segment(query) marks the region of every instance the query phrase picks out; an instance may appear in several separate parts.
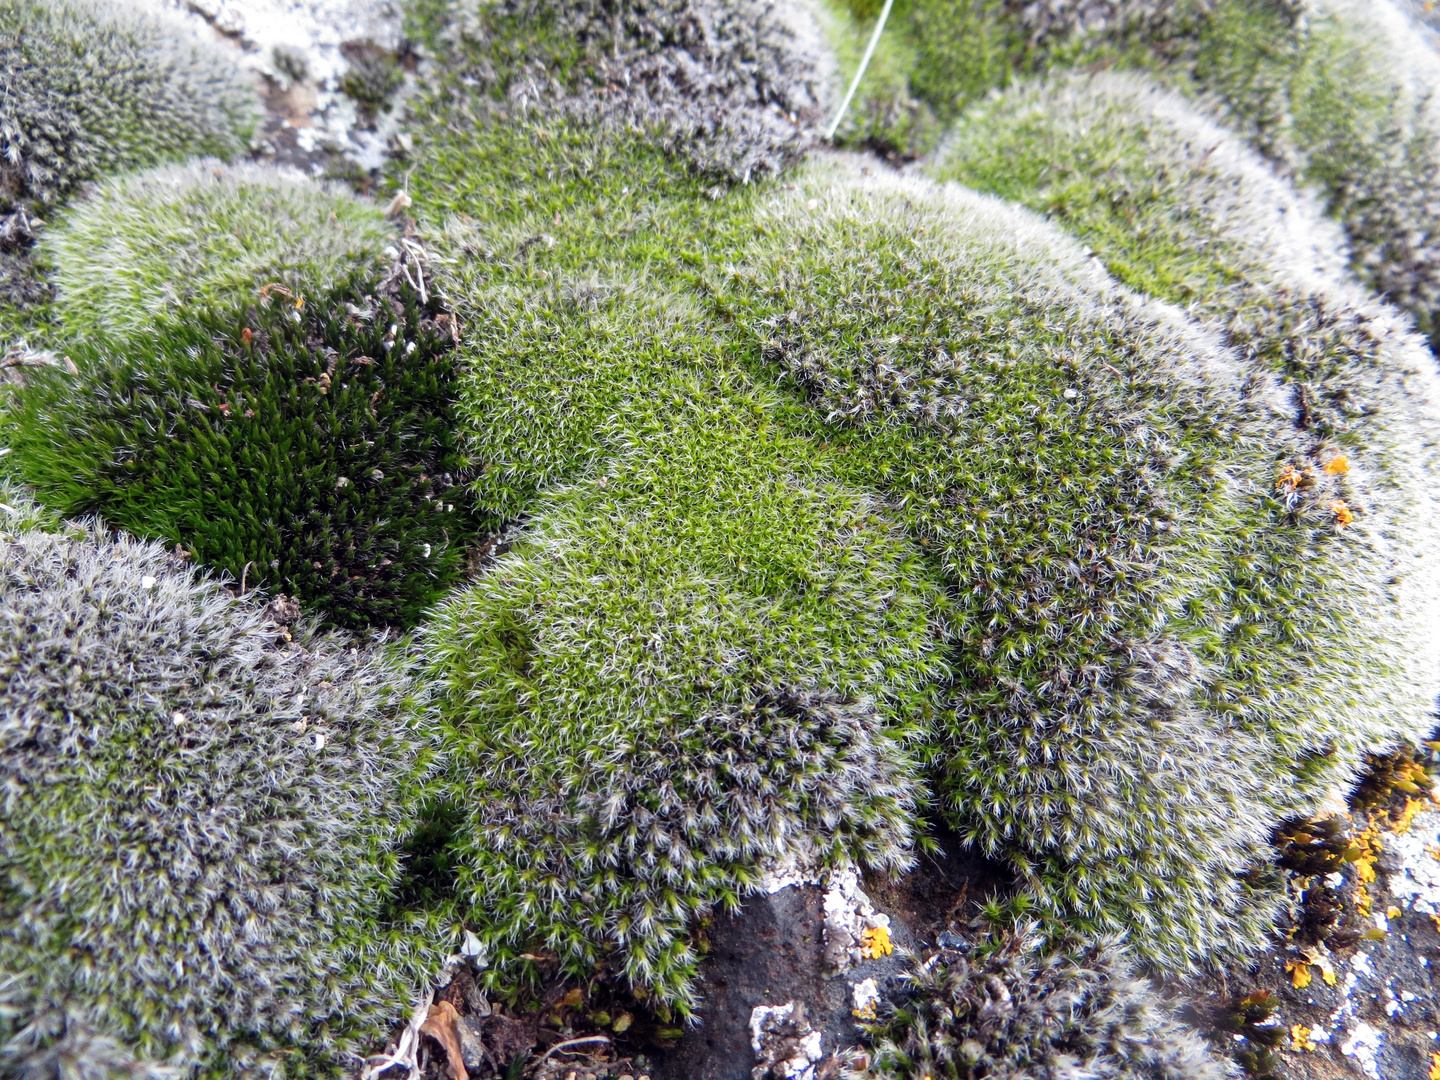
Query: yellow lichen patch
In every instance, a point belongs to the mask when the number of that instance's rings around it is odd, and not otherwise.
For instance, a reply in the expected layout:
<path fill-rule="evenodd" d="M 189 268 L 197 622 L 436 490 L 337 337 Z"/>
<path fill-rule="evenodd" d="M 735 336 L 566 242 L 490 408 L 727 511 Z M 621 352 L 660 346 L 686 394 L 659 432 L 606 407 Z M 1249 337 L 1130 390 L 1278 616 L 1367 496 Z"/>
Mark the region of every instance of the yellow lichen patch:
<path fill-rule="evenodd" d="M 1345 859 L 1355 865 L 1357 879 L 1363 883 L 1370 883 L 1376 880 L 1374 865 L 1381 847 L 1379 840 L 1379 826 L 1372 821 L 1363 832 L 1351 842 L 1345 853 Z"/>
<path fill-rule="evenodd" d="M 1423 809 L 1425 804 L 1421 799 L 1407 798 L 1406 804 L 1398 819 L 1394 822 L 1393 831 L 1397 834 L 1403 834 L 1409 830 L 1413 822 L 1414 817 Z"/>
<path fill-rule="evenodd" d="M 1373 899 L 1363 885 L 1357 887 L 1355 900 L 1357 909 L 1361 915 L 1368 916 L 1371 914 Z M 1374 881 L 1373 869 L 1371 875 L 1367 880 Z"/>
<path fill-rule="evenodd" d="M 1292 1048 L 1298 1051 L 1312 1051 L 1318 1048 L 1316 1043 L 1311 1038 L 1312 1030 L 1303 1024 L 1296 1024 L 1291 1026 Z"/>
<path fill-rule="evenodd" d="M 1396 918 L 1402 915 L 1402 909 L 1393 905 L 1386 909 L 1386 916 L 1387 920 Z"/>
<path fill-rule="evenodd" d="M 1348 458 L 1343 454 L 1334 458 L 1324 466 L 1324 472 L 1330 475 L 1343 476 L 1348 474 L 1349 470 Z"/>
<path fill-rule="evenodd" d="M 1276 488 L 1282 492 L 1288 494 L 1292 493 L 1305 483 L 1305 475 L 1293 465 L 1287 465 L 1277 479 Z"/>
<path fill-rule="evenodd" d="M 1337 528 L 1343 528 L 1355 521 L 1355 515 L 1343 500 L 1335 500 L 1330 503 L 1330 507 Z"/>
<path fill-rule="evenodd" d="M 1287 962 L 1286 969 L 1291 972 L 1292 984 L 1298 989 L 1308 986 L 1312 978 L 1311 968 L 1318 969 L 1326 985 L 1334 987 L 1337 983 L 1337 974 L 1328 956 L 1322 951 L 1322 947 L 1316 946 L 1301 950 L 1299 960 Z M 1296 964 L 1306 967 L 1303 983 L 1300 976 L 1294 969 Z"/>
<path fill-rule="evenodd" d="M 1296 989 L 1303 989 L 1309 986 L 1312 980 L 1312 976 L 1308 964 L 1302 960 L 1291 960 L 1284 963 L 1285 970 L 1290 975 L 1292 986 Z M 1439 918 L 1436 923 L 1440 923 Z"/>
<path fill-rule="evenodd" d="M 862 956 L 866 959 L 877 959 L 891 954 L 894 950 L 888 927 L 882 926 L 865 928 L 862 933 L 861 948 Z"/>
<path fill-rule="evenodd" d="M 1440 1053 L 1432 1053 L 1431 1058 L 1431 1063 L 1428 1075 L 1428 1080 L 1440 1080 Z"/>

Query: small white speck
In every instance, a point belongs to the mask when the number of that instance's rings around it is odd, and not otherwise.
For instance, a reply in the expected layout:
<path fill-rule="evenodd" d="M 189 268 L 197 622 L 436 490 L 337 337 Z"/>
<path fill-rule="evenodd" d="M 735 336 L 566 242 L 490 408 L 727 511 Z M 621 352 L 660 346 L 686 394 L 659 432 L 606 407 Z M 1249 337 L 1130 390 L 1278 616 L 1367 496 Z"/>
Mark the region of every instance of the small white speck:
<path fill-rule="evenodd" d="M 427 558 L 430 557 L 432 549 L 430 543 L 423 544 L 423 557 Z"/>
<path fill-rule="evenodd" d="M 326 737 L 325 733 L 317 731 L 314 735 L 314 745 L 316 750 L 320 750 L 324 748 L 326 744 Z"/>
<path fill-rule="evenodd" d="M 817 199 L 812 198 L 808 200 L 807 205 L 809 209 L 814 210 L 818 208 L 819 204 Z"/>
<path fill-rule="evenodd" d="M 1079 396 L 1079 391 L 1072 387 L 1071 388 L 1067 388 L 1063 391 L 1063 395 L 1066 399 L 1073 400 Z"/>
<path fill-rule="evenodd" d="M 335 483 L 336 488 L 343 488 L 349 485 L 351 482 L 348 477 L 342 476 L 338 476 Z"/>
<path fill-rule="evenodd" d="M 181 711 L 175 711 L 172 716 L 172 723 L 177 726 L 184 725 L 187 721 L 187 716 Z"/>
<path fill-rule="evenodd" d="M 141 579 L 140 584 L 142 589 L 148 589 L 154 587 L 157 582 L 157 577 L 150 575 L 144 575 Z"/>

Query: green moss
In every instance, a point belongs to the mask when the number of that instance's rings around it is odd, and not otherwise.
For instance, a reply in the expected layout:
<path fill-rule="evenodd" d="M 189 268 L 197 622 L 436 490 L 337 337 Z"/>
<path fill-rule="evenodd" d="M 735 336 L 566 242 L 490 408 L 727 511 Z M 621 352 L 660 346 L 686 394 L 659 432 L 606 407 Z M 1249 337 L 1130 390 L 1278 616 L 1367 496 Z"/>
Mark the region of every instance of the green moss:
<path fill-rule="evenodd" d="M 231 158 L 245 149 L 259 108 L 253 88 L 228 55 L 204 43 L 187 28 L 119 3 L 59 0 L 21 0 L 0 10 L 0 65 L 7 87 L 0 110 L 0 145 L 5 163 L 0 168 L 0 208 L 9 209 L 17 200 L 49 204 L 61 199 L 82 181 L 102 174 L 154 165 L 202 153 Z"/>
<path fill-rule="evenodd" d="M 1265 903 L 1232 875 L 1258 852 L 1262 801 L 1254 746 L 1230 738 L 1224 720 L 1194 706 L 1204 677 L 1197 652 L 1222 631 L 1226 551 L 1214 538 L 1250 524 L 1237 492 L 1267 460 L 1251 446 L 1251 422 L 1233 374 L 1203 335 L 1098 278 L 1077 249 L 1038 221 L 966 193 L 819 169 L 795 194 L 776 197 L 758 219 L 766 239 L 752 243 L 730 285 L 765 355 L 808 393 L 842 481 L 882 492 L 895 517 L 937 561 L 953 594 L 949 706 L 934 726 L 932 771 L 942 805 L 957 830 L 988 853 L 1010 860 L 1047 912 L 1092 932 L 1128 929 L 1142 954 L 1178 965 L 1213 948 L 1242 947 L 1265 933 Z M 1160 911 L 1148 899 L 1160 891 L 1170 899 Z"/>
<path fill-rule="evenodd" d="M 54 267 L 59 315 L 70 335 L 132 333 L 158 317 L 197 307 L 239 307 L 254 302 L 261 288 L 278 285 L 291 292 L 327 293 L 353 275 L 377 269 L 382 250 L 395 236 L 378 208 L 294 174 L 252 165 L 226 166 L 212 159 L 109 179 L 67 211 L 42 237 L 41 251 Z"/>
<path fill-rule="evenodd" d="M 9 462 L 44 502 L 66 514 L 99 513 L 113 526 L 182 545 L 204 564 L 227 571 L 247 585 L 295 595 L 342 626 L 409 625 L 442 594 L 463 570 L 464 548 L 477 529 L 461 489 L 465 461 L 453 420 L 453 364 L 449 331 L 406 285 L 395 302 L 349 283 L 333 293 L 280 297 L 242 313 L 187 310 L 182 321 L 166 317 L 128 338 L 100 337 L 67 350 L 79 370 L 31 369 L 8 415 Z"/>
<path fill-rule="evenodd" d="M 1126 931 L 1142 956 L 1174 965 L 1263 939 L 1278 894 L 1241 871 L 1262 861 L 1271 820 L 1346 776 L 1355 748 L 1415 719 L 1417 654 L 1386 620 L 1396 604 L 1373 575 L 1394 513 L 1416 489 L 1384 493 L 1405 468 L 1348 395 L 1400 373 L 1383 356 L 1400 329 L 1390 314 L 1299 289 L 1269 312 L 1281 327 L 1314 324 L 1303 350 L 1248 306 L 1234 326 L 1201 328 L 1177 310 L 1119 287 L 1058 230 L 986 198 L 824 163 L 777 184 L 726 193 L 638 128 L 623 137 L 542 115 L 519 117 L 497 103 L 506 68 L 492 84 L 437 86 L 419 108 L 409 188 L 445 262 L 440 277 L 466 328 L 463 412 L 475 436 L 476 500 L 486 513 L 524 522 L 511 553 L 443 612 L 427 642 L 446 693 L 456 805 L 473 805 L 456 894 L 514 973 L 528 944 L 555 950 L 578 972 L 612 954 L 629 978 L 682 1005 L 691 999 L 686 919 L 738 892 L 774 849 L 736 853 L 735 820 L 715 812 L 723 858 L 675 818 L 694 800 L 694 718 L 725 731 L 749 702 L 771 742 L 785 714 L 841 716 L 872 699 L 867 740 L 920 723 L 931 788 L 962 835 L 1015 866 L 1043 911 L 1090 933 Z M 1199 211 L 1170 228 L 1160 209 L 1184 171 L 1112 204 L 1017 152 L 1021 181 L 1065 193 L 1127 280 L 1174 300 L 1246 292 L 1252 265 L 1222 246 L 1194 252 Z M 871 585 L 826 598 L 792 583 L 828 579 L 835 556 L 844 573 L 890 582 L 915 621 L 883 622 L 855 642 L 831 618 Z M 814 813 L 800 785 L 775 798 L 760 821 L 788 821 L 819 850 L 871 858 L 869 841 Z M 868 494 L 896 546 L 849 554 L 831 538 Z M 1311 433 L 1297 432 L 1285 382 L 1314 386 Z M 1358 475 L 1344 481 L 1312 467 L 1353 446 Z M 1374 517 L 1341 532 L 1329 502 L 1341 496 Z M 1313 471 L 1292 501 L 1275 484 L 1290 463 Z M 902 852 L 907 810 L 874 818 Z M 773 501 L 796 519 L 792 547 L 763 506 Z M 940 653 L 912 647 L 922 610 Z M 744 783 L 729 774 L 717 791 L 745 806 Z M 655 755 L 686 763 L 666 789 Z M 1129 161 L 1100 135 L 1094 160 Z M 685 888 L 655 892 L 667 872 Z"/>

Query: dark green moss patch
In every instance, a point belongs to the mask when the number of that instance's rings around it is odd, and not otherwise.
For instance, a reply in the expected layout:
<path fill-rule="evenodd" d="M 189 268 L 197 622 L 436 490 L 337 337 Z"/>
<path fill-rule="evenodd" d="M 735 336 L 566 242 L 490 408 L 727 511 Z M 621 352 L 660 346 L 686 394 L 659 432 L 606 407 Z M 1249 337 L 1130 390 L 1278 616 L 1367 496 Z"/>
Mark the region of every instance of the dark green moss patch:
<path fill-rule="evenodd" d="M 351 284 L 321 298 L 272 294 L 241 315 L 191 311 L 184 322 L 166 319 L 127 338 L 105 338 L 70 349 L 79 376 L 48 370 L 30 378 L 12 406 L 9 427 L 14 467 L 44 501 L 67 514 L 98 513 L 112 526 L 184 546 L 198 561 L 227 571 L 246 586 L 285 592 L 322 611 L 331 623 L 351 627 L 412 624 L 462 572 L 466 542 L 477 532 L 464 487 L 466 465 L 453 413 L 452 327 L 405 284 L 390 298 Z"/>

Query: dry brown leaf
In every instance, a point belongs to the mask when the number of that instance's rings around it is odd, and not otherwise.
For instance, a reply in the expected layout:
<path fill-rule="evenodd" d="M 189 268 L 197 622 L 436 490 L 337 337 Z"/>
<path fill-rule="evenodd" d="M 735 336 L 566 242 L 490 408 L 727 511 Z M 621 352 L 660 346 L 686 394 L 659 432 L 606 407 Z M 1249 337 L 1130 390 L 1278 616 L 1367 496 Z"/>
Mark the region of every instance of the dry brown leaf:
<path fill-rule="evenodd" d="M 421 1026 L 419 1031 L 434 1038 L 445 1050 L 447 1057 L 447 1068 L 452 1080 L 468 1080 L 468 1074 L 463 1061 L 458 1030 L 459 1014 L 450 1002 L 443 1000 L 429 1008 L 427 1018 Z"/>

